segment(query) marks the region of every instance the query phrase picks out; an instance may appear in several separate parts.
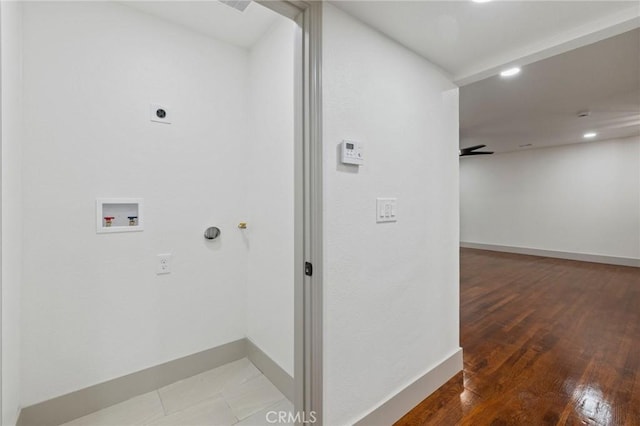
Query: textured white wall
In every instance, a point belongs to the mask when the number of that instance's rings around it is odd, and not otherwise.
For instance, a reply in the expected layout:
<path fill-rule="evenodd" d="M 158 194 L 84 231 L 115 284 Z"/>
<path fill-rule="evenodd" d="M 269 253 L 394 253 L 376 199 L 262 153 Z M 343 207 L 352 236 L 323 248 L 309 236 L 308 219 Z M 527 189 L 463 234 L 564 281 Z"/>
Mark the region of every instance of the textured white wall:
<path fill-rule="evenodd" d="M 458 254 L 458 117 L 457 90 L 450 80 L 430 63 L 328 4 L 325 9 L 323 33 L 324 169 L 324 376 L 325 424 L 330 425 L 352 424 L 459 349 Z M 350 138 L 363 141 L 366 163 L 356 171 L 338 164 L 337 147 L 341 140 Z M 375 222 L 376 197 L 398 197 L 398 222 L 379 224 Z"/>
<path fill-rule="evenodd" d="M 244 337 L 246 333 L 246 243 L 235 225 L 246 217 L 244 157 L 247 147 L 247 102 L 248 52 L 167 23 L 115 3 L 85 2 L 25 3 L 24 76 L 25 131 L 23 180 L 25 209 L 23 315 L 23 405 L 27 405 Z M 146 218 L 144 233 L 95 234 L 95 197 L 144 197 Z M 174 118 L 171 126 L 149 122 L 149 103 L 167 103 Z M 157 253 L 173 253 L 171 275 L 155 275 Z M 220 226 L 222 234 L 218 241 L 206 242 L 201 234 L 210 225 Z"/>
<path fill-rule="evenodd" d="M 15 424 L 20 406 L 20 309 L 21 278 L 22 218 L 21 168 L 22 164 L 22 112 L 21 105 L 22 99 L 21 64 L 22 38 L 21 34 L 22 16 L 22 5 L 17 2 L 0 2 L 0 26 L 2 77 L 1 87 L 2 107 L 2 145 L 1 149 L 2 167 L 2 219 L 1 243 L 2 263 L 1 293 L 2 299 L 2 348 L 1 361 L 2 393 L 1 422 L 3 426 L 10 426 Z"/>
<path fill-rule="evenodd" d="M 638 259 L 640 254 L 640 138 L 631 138 L 525 151 L 482 157 L 461 158 L 461 241 L 479 243 Z"/>
<path fill-rule="evenodd" d="M 294 269 L 294 174 L 293 165 L 294 113 L 293 109 L 294 95 L 294 47 L 296 23 L 282 17 L 277 23 L 250 51 L 249 104 L 251 125 L 250 149 L 247 153 L 248 159 L 247 184 L 247 211 L 248 229 L 243 232 L 247 238 L 249 250 L 247 265 L 247 336 L 287 372 L 293 376 L 294 333 L 293 315 Z"/>

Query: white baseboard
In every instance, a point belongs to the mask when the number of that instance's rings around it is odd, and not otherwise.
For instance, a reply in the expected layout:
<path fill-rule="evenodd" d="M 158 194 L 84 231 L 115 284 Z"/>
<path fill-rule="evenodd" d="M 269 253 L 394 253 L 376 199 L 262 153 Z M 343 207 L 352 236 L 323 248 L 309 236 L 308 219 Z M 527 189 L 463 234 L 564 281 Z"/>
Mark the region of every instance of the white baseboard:
<path fill-rule="evenodd" d="M 640 259 L 599 255 L 558 251 L 540 249 L 489 244 L 470 242 L 460 242 L 460 246 L 464 248 L 469 248 L 510 253 L 563 259 L 607 264 L 623 266 L 640 267 Z"/>
<path fill-rule="evenodd" d="M 223 345 L 124 376 L 45 401 L 22 409 L 16 426 L 56 426 L 100 410 L 175 382 L 201 373 L 245 357 L 249 358 L 263 374 L 291 400 L 293 392 L 293 379 L 261 350 L 246 338 Z"/>
<path fill-rule="evenodd" d="M 391 425 L 398 420 L 463 369 L 463 352 L 461 347 L 458 350 L 403 389 L 391 397 L 354 424 L 357 426 L 372 426 Z"/>
<path fill-rule="evenodd" d="M 289 401 L 294 401 L 294 381 L 292 377 L 255 344 L 251 340 L 247 338 L 247 356 L 252 363 L 286 396 Z"/>

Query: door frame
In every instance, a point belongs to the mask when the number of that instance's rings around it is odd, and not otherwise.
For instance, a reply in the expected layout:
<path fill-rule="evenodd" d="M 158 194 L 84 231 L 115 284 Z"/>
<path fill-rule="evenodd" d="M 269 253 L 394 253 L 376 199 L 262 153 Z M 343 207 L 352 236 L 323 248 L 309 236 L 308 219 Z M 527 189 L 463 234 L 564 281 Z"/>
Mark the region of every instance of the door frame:
<path fill-rule="evenodd" d="M 255 0 L 260 4 L 298 23 L 296 38 L 295 67 L 295 172 L 295 234 L 294 347 L 294 402 L 297 424 L 308 423 L 323 425 L 323 354 L 322 345 L 323 297 L 322 276 L 323 268 L 322 249 L 322 176 L 322 82 L 321 78 L 322 58 L 322 1 L 274 0 Z M 305 269 L 308 262 L 312 267 L 309 275 Z"/>

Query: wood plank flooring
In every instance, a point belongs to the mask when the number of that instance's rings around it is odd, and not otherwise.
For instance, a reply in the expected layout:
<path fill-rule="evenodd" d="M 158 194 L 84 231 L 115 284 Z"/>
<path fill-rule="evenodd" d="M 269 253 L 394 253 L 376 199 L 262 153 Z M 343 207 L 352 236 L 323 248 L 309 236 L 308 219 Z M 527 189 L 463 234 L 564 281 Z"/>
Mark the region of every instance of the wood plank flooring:
<path fill-rule="evenodd" d="M 464 370 L 397 422 L 395 426 L 414 425 L 625 425 L 640 425 L 640 269 L 468 249 L 461 249 L 461 345 L 464 350 Z"/>

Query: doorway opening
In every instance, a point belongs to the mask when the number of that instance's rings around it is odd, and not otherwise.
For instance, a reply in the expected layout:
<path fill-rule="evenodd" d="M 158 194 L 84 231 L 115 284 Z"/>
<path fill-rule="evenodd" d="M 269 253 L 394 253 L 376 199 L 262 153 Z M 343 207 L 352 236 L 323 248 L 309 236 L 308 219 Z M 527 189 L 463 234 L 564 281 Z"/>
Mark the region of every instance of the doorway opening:
<path fill-rule="evenodd" d="M 23 350 L 24 396 L 21 424 L 73 424 L 118 411 L 118 406 L 136 403 L 162 409 L 153 421 L 182 423 L 181 416 L 214 415 L 233 424 L 266 415 L 267 410 L 286 411 L 294 421 L 320 417 L 320 311 L 321 270 L 305 274 L 305 264 L 320 264 L 319 11 L 315 5 L 284 2 L 236 2 L 31 2 L 23 5 L 24 111 L 26 127 L 24 149 L 24 227 L 40 223 L 46 210 L 48 225 L 36 240 L 25 236 L 24 263 L 44 266 L 25 269 Z"/>

